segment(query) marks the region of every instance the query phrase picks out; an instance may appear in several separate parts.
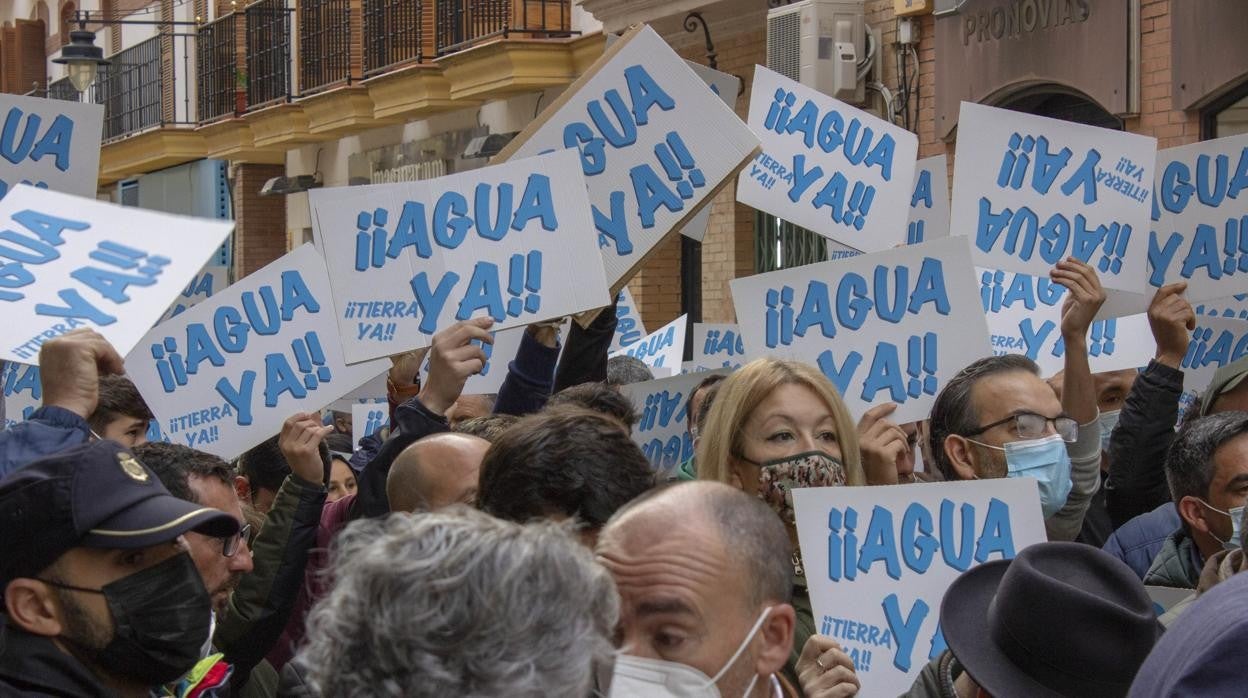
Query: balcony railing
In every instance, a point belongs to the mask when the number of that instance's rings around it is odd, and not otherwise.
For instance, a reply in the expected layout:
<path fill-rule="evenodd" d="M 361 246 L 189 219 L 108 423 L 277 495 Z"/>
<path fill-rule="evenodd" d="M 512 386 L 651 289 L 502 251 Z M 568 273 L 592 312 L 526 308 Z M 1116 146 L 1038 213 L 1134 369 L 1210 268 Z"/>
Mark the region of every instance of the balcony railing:
<path fill-rule="evenodd" d="M 240 115 L 246 108 L 245 88 L 246 84 L 244 73 L 240 68 L 237 40 L 241 26 L 240 14 L 230 13 L 198 28 L 196 47 L 196 90 L 199 122 L 209 122 L 225 116 Z"/>
<path fill-rule="evenodd" d="M 439 56 L 461 50 L 495 37 L 544 38 L 570 36 L 571 0 L 441 0 L 436 5 L 436 49 Z"/>
<path fill-rule="evenodd" d="M 80 94 L 67 77 L 60 79 L 48 82 L 48 87 L 46 96 L 51 99 L 56 99 L 65 101 L 80 102 Z"/>
<path fill-rule="evenodd" d="M 91 101 L 105 105 L 104 140 L 113 140 L 155 127 L 170 125 L 188 125 L 193 123 L 192 92 L 190 85 L 191 57 L 194 53 L 194 34 L 166 34 L 155 36 L 109 57 L 110 64 L 101 68 L 91 91 Z"/>
<path fill-rule="evenodd" d="M 252 110 L 280 102 L 288 101 L 292 97 L 291 62 L 291 28 L 290 13 L 284 0 L 259 0 L 244 9 L 246 25 L 246 72 L 248 109 Z"/>
<path fill-rule="evenodd" d="M 298 7 L 299 46 L 300 64 L 299 76 L 300 92 L 304 94 L 351 82 L 353 76 L 351 56 L 351 37 L 354 30 L 349 0 L 302 0 Z"/>
<path fill-rule="evenodd" d="M 423 62 L 425 56 L 434 54 L 432 50 L 427 50 L 425 44 L 432 32 L 426 31 L 425 4 L 422 0 L 363 0 L 363 69 L 365 77 L 370 77 L 409 62 Z M 433 0 L 429 0 L 431 8 Z"/>

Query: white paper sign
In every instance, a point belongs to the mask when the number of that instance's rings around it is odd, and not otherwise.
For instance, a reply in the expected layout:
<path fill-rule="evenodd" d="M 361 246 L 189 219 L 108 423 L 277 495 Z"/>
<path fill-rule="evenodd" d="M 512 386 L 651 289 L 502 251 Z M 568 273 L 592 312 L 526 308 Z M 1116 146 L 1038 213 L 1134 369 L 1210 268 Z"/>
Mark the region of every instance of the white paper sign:
<path fill-rule="evenodd" d="M 0 200 L 11 188 L 23 183 L 50 190 L 91 198 L 96 196 L 104 109 L 103 104 L 89 104 L 0 93 Z M 67 214 L 74 209 L 65 209 L 59 212 Z"/>
<path fill-rule="evenodd" d="M 480 344 L 487 357 L 487 361 L 481 372 L 470 376 L 465 383 L 462 395 L 490 394 L 497 393 L 507 375 L 510 362 L 515 358 L 526 330 L 525 326 L 492 333 L 494 344 Z M 427 358 L 421 369 L 422 385 L 428 378 L 429 362 Z"/>
<path fill-rule="evenodd" d="M 865 252 L 885 250 L 906 242 L 908 207 L 913 191 L 918 144 L 917 135 L 760 66 L 755 67 L 748 124 L 763 140 L 763 150 L 738 177 L 737 199 L 741 202 Z"/>
<path fill-rule="evenodd" d="M 388 403 L 387 379 L 388 369 L 377 376 L 371 379 L 345 395 L 331 403 L 327 409 L 342 412 L 350 412 L 355 404 L 380 403 Z"/>
<path fill-rule="evenodd" d="M 720 370 L 712 372 L 701 372 L 620 386 L 621 393 L 631 400 L 640 418 L 632 433 L 633 439 L 641 448 L 662 480 L 673 476 L 681 464 L 693 456 L 693 444 L 688 432 L 687 403 L 697 385 L 711 373 L 728 374 L 730 370 Z"/>
<path fill-rule="evenodd" d="M 1064 368 L 1065 346 L 1061 336 L 1061 311 L 1067 289 L 1047 278 L 978 268 L 981 304 L 988 319 L 994 355 L 1022 354 L 1037 362 L 1043 376 L 1051 376 Z M 1137 314 L 1129 316 L 1094 321 L 1088 331 L 1087 348 L 1091 372 L 1096 373 L 1146 366 L 1154 356 L 1156 347 L 1146 315 Z"/>
<path fill-rule="evenodd" d="M 951 237 L 844 260 L 832 261 L 738 279 L 731 282 L 733 301 L 748 357 L 770 356 L 802 360 L 816 366 L 831 380 L 856 418 L 873 405 L 893 400 L 900 405 L 890 419 L 898 423 L 925 419 L 942 385 L 968 363 L 991 352 L 988 333 L 965 237 Z"/>
<path fill-rule="evenodd" d="M 1184 389 L 1202 392 L 1206 389 L 1218 369 L 1248 355 L 1248 324 L 1237 318 L 1210 317 L 1198 315 L 1196 319 L 1196 328 L 1192 331 L 1188 349 L 1180 366 L 1184 372 Z"/>
<path fill-rule="evenodd" d="M 30 414 L 41 406 L 42 396 L 39 366 L 6 361 L 3 367 L 2 379 L 4 406 L 4 429 L 29 418 Z"/>
<path fill-rule="evenodd" d="M 745 362 L 745 353 L 744 342 L 738 326 L 734 323 L 715 324 L 709 323 L 693 323 L 693 370 L 707 370 L 723 368 L 737 369 Z"/>
<path fill-rule="evenodd" d="M 1231 318 L 1248 321 L 1248 294 L 1237 294 L 1237 295 L 1225 298 L 1220 298 L 1202 302 L 1194 305 L 1195 314 L 1213 317 Z"/>
<path fill-rule="evenodd" d="M 751 156 L 759 141 L 724 102 L 718 98 L 653 29 L 647 26 L 620 40 L 498 156 L 502 159 L 531 156 L 554 149 L 577 148 L 593 211 L 593 224 L 610 285 L 620 287 L 647 255 L 671 230 L 688 223 L 695 211 Z"/>
<path fill-rule="evenodd" d="M 655 376 L 671 375 L 681 370 L 687 326 L 687 315 L 683 315 L 623 350 L 613 352 L 610 356 L 626 355 L 635 357 L 650 366 Z"/>
<path fill-rule="evenodd" d="M 800 546 L 817 630 L 837 641 L 853 659 L 864 696 L 895 696 L 907 692 L 924 666 L 946 648 L 939 626 L 940 606 L 947 588 L 962 572 L 985 562 L 1012 558 L 1023 548 L 1047 540 L 1035 480 L 1028 477 L 869 487 L 804 488 L 792 490 Z"/>
<path fill-rule="evenodd" d="M 1154 138 L 963 102 L 961 106 L 951 209 L 950 234 L 970 236 L 977 266 L 1043 276 L 1060 260 L 1073 256 L 1096 267 L 1105 288 L 1144 292 L 1150 210 L 1156 146 Z"/>
<path fill-rule="evenodd" d="M 618 295 L 616 308 L 617 322 L 615 333 L 609 351 L 616 352 L 633 345 L 640 340 L 647 334 L 635 301 L 629 288 L 625 286 Z"/>
<path fill-rule="evenodd" d="M 389 426 L 389 412 L 388 405 L 375 403 L 373 404 L 354 404 L 351 409 L 352 417 L 352 443 L 358 445 L 362 439 L 379 431 Z"/>
<path fill-rule="evenodd" d="M 325 258 L 334 289 L 333 302 L 347 360 L 352 363 L 428 346 L 436 332 L 460 320 L 488 315 L 494 318 L 496 331 L 608 306 L 610 295 L 594 241 L 584 234 L 592 225 L 575 152 L 559 152 L 430 180 L 369 186 L 365 189 L 343 187 L 309 191 L 316 243 Z"/>
<path fill-rule="evenodd" d="M 205 301 L 152 329 L 126 359 L 126 371 L 172 441 L 230 459 L 279 432 L 284 419 L 298 411 L 317 411 L 388 369 L 386 360 L 346 366 L 333 315 L 329 279 L 322 261 L 313 246 L 307 243 Z"/>
<path fill-rule="evenodd" d="M 949 235 L 949 218 L 950 214 L 946 155 L 943 154 L 919 160 L 916 165 L 914 187 L 910 202 L 910 213 L 906 244 L 914 244 Z"/>
<path fill-rule="evenodd" d="M 178 297 L 161 318 L 160 322 L 168 320 L 225 288 L 229 285 L 229 271 L 227 267 L 219 265 L 207 265 L 197 274 L 189 282 Z"/>
<path fill-rule="evenodd" d="M 0 317 L 4 317 L 5 341 L 0 347 L 0 359 L 37 364 L 40 344 L 80 326 L 94 329 L 104 336 L 123 356 L 131 350 L 228 236 L 234 224 L 230 221 L 196 219 L 106 203 L 23 185 L 14 188 L 0 203 L 0 298 Z"/>
<path fill-rule="evenodd" d="M 692 61 L 685 62 L 726 105 L 730 109 L 735 111 L 740 90 L 741 80 L 736 76 L 704 66 Z M 685 236 L 700 242 L 704 240 L 708 228 L 712 206 L 709 200 L 680 231 Z"/>
<path fill-rule="evenodd" d="M 1244 293 L 1248 287 L 1248 133 L 1162 150 L 1157 155 L 1156 197 L 1153 203 L 1152 241 L 1148 248 L 1149 284 L 1155 288 L 1177 281 L 1187 281 L 1186 297 L 1193 303 Z"/>

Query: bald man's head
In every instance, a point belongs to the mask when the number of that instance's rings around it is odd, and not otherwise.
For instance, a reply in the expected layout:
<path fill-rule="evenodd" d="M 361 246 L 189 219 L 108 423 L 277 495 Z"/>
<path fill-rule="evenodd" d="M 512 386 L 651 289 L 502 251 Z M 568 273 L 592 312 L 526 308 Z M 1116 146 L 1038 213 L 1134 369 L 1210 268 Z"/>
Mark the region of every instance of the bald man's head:
<path fill-rule="evenodd" d="M 387 479 L 386 491 L 391 511 L 410 512 L 424 510 L 432 511 L 457 503 L 471 503 L 476 497 L 481 462 L 490 445 L 488 441 L 474 436 L 449 432 L 427 436 L 408 447 L 395 459 Z"/>

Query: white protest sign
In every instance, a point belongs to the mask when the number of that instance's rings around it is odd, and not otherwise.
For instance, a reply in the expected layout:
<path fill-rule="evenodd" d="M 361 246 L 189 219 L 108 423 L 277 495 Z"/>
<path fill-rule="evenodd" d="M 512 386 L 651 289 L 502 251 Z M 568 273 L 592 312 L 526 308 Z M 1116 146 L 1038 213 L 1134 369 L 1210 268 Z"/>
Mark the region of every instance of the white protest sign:
<path fill-rule="evenodd" d="M 609 351 L 616 352 L 632 345 L 639 341 L 647 334 L 635 301 L 629 288 L 626 286 L 618 293 L 616 310 L 617 320 L 616 328 Z"/>
<path fill-rule="evenodd" d="M 31 412 L 41 407 L 42 395 L 39 366 L 6 361 L 3 367 L 2 379 L 4 406 L 4 429 L 27 419 Z"/>
<path fill-rule="evenodd" d="M 759 140 L 650 26 L 632 30 L 609 48 L 600 59 L 500 153 L 499 160 L 530 156 L 556 149 L 572 148 L 578 150 L 593 212 L 593 225 L 609 283 L 614 289 L 625 283 L 646 256 L 669 232 L 688 224 L 697 210 L 750 158 Z"/>
<path fill-rule="evenodd" d="M 906 244 L 914 244 L 937 238 L 948 236 L 950 215 L 946 155 L 943 154 L 919 160 L 916 165 L 914 187 L 910 202 L 910 211 Z"/>
<path fill-rule="evenodd" d="M 190 281 L 159 321 L 162 322 L 173 317 L 228 286 L 229 271 L 227 267 L 219 265 L 207 265 L 197 274 Z"/>
<path fill-rule="evenodd" d="M 827 257 L 829 261 L 833 260 L 850 258 L 860 256 L 863 252 L 841 244 L 829 239 L 825 243 L 827 247 Z"/>
<path fill-rule="evenodd" d="M 1145 585 L 1145 589 L 1153 604 L 1154 613 L 1159 617 L 1167 612 L 1180 602 L 1194 594 L 1196 590 L 1149 585 Z"/>
<path fill-rule="evenodd" d="M 515 358 L 526 330 L 525 326 L 492 333 L 493 344 L 479 343 L 486 355 L 487 359 L 482 371 L 468 378 L 460 394 L 466 395 L 489 394 L 497 393 L 507 375 L 510 362 Z M 429 364 L 427 358 L 421 369 L 422 385 L 428 378 Z"/>
<path fill-rule="evenodd" d="M 13 189 L 0 203 L 0 316 L 4 316 L 7 341 L 0 348 L 0 359 L 37 364 L 40 344 L 80 326 L 94 329 L 104 336 L 123 356 L 131 350 L 228 236 L 234 224 L 230 221 L 196 219 L 106 203 L 22 185 Z"/>
<path fill-rule="evenodd" d="M 706 370 L 722 368 L 739 368 L 745 361 L 744 343 L 738 326 L 734 323 L 728 324 L 694 323 L 692 345 L 694 370 Z"/>
<path fill-rule="evenodd" d="M 948 587 L 962 572 L 987 561 L 1011 559 L 1023 548 L 1047 540 L 1035 480 L 1030 478 L 998 479 L 869 487 L 804 488 L 792 490 L 799 540 L 817 631 L 836 640 L 854 661 L 863 696 L 895 696 L 907 692 L 924 666 L 946 648 L 939 624 L 941 602 Z"/>
<path fill-rule="evenodd" d="M 741 80 L 736 76 L 704 66 L 695 62 L 686 60 L 686 64 L 690 67 L 725 104 L 729 108 L 735 112 L 741 85 Z M 700 242 L 704 240 L 708 228 L 712 206 L 709 200 L 680 231 L 685 236 Z"/>
<path fill-rule="evenodd" d="M 330 282 L 323 262 L 314 247 L 307 243 L 147 333 L 126 360 L 126 371 L 173 441 L 229 459 L 279 432 L 285 419 L 296 412 L 317 410 L 387 370 L 386 360 L 347 366 L 332 313 Z"/>
<path fill-rule="evenodd" d="M 892 400 L 900 405 L 890 418 L 898 423 L 925 419 L 942 385 L 960 369 L 991 351 L 966 237 L 950 237 L 849 259 L 819 263 L 733 280 L 730 285 L 737 318 L 749 357 L 771 356 L 802 360 L 818 367 L 834 384 L 854 416 L 859 417 L 873 405 Z"/>
<path fill-rule="evenodd" d="M 1070 255 L 1097 268 L 1105 287 L 1142 293 L 1145 284 L 1151 192 L 1156 154 L 1155 138 L 962 102 L 950 224 L 951 234 L 970 236 L 977 266 L 1041 275 Z"/>
<path fill-rule="evenodd" d="M 909 202 L 913 194 L 918 142 L 915 134 L 760 66 L 756 66 L 752 88 L 748 124 L 762 139 L 763 151 L 739 174 L 736 200 L 865 252 L 882 251 L 906 242 Z"/>
<path fill-rule="evenodd" d="M 428 346 L 434 333 L 460 320 L 488 315 L 494 318 L 496 331 L 608 306 L 610 295 L 593 239 L 584 234 L 592 224 L 575 152 L 561 151 L 430 180 L 368 186 L 315 189 L 309 192 L 315 238 L 333 282 L 333 302 L 347 360 L 352 363 Z"/>
<path fill-rule="evenodd" d="M 1215 299 L 1194 304 L 1196 314 L 1205 316 L 1231 318 L 1248 321 L 1248 294 L 1237 294 L 1231 297 Z"/>
<path fill-rule="evenodd" d="M 611 353 L 610 356 L 628 355 L 637 358 L 652 368 L 654 375 L 670 375 L 681 371 L 687 325 L 687 315 L 683 315 L 624 349 Z"/>
<path fill-rule="evenodd" d="M 1177 281 L 1187 281 L 1186 297 L 1193 303 L 1248 292 L 1248 190 L 1248 133 L 1162 150 L 1157 153 L 1156 195 L 1152 203 L 1153 228 L 1148 249 L 1149 283 L 1153 288 Z"/>
<path fill-rule="evenodd" d="M 1192 332 L 1187 351 L 1180 365 L 1184 375 L 1184 389 L 1203 393 L 1218 369 L 1248 355 L 1248 324 L 1237 318 L 1212 317 L 1197 315 L 1195 328 Z"/>
<path fill-rule="evenodd" d="M 978 269 L 981 303 L 988 320 L 994 355 L 1022 354 L 1038 363 L 1042 376 L 1051 376 L 1064 368 L 1065 346 L 1061 336 L 1061 311 L 1067 289 L 1045 276 L 1037 277 L 1019 273 Z M 1155 344 L 1146 314 L 1093 321 L 1086 340 L 1090 369 L 1094 373 L 1146 366 L 1155 354 Z"/>
<path fill-rule="evenodd" d="M 388 395 L 387 384 L 388 370 L 366 382 L 330 404 L 327 409 L 342 412 L 350 412 L 355 404 L 378 403 L 388 403 Z"/>
<path fill-rule="evenodd" d="M 89 104 L 0 93 L 0 200 L 17 184 L 28 184 L 40 188 L 91 198 L 96 196 L 104 109 L 103 104 Z M 61 213 L 68 213 L 71 209 L 63 209 Z"/>
<path fill-rule="evenodd" d="M 681 464 L 693 456 L 693 444 L 688 432 L 687 403 L 697 385 L 712 373 L 727 375 L 730 370 L 719 370 L 711 372 L 706 371 L 621 386 L 621 393 L 631 401 L 640 418 L 632 433 L 633 440 L 638 444 L 662 480 L 672 476 Z"/>
<path fill-rule="evenodd" d="M 351 407 L 352 419 L 352 445 L 358 445 L 362 439 L 375 433 L 389 426 L 389 410 L 387 405 L 377 403 L 373 404 L 356 404 Z"/>

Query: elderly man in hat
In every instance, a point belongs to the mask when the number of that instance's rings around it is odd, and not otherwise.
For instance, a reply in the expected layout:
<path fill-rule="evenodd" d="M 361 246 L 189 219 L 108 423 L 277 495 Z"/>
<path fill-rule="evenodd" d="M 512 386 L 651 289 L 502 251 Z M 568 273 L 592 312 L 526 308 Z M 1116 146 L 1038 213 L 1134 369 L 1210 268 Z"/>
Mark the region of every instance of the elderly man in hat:
<path fill-rule="evenodd" d="M 1027 546 L 1014 559 L 986 562 L 962 574 L 949 587 L 941 604 L 940 623 L 948 649 L 924 668 L 906 698 L 1027 697 L 1110 698 L 1126 696 L 1136 673 L 1162 633 L 1147 592 L 1129 567 L 1101 551 L 1079 543 L 1051 542 Z"/>
<path fill-rule="evenodd" d="M 0 582 L 4 593 L 0 661 L 0 694 L 92 695 L 147 696 L 152 688 L 179 679 L 200 661 L 209 642 L 211 600 L 182 537 L 191 530 L 226 541 L 238 535 L 239 521 L 226 513 L 174 498 L 130 452 L 110 440 L 80 445 L 29 464 L 0 483 Z"/>

